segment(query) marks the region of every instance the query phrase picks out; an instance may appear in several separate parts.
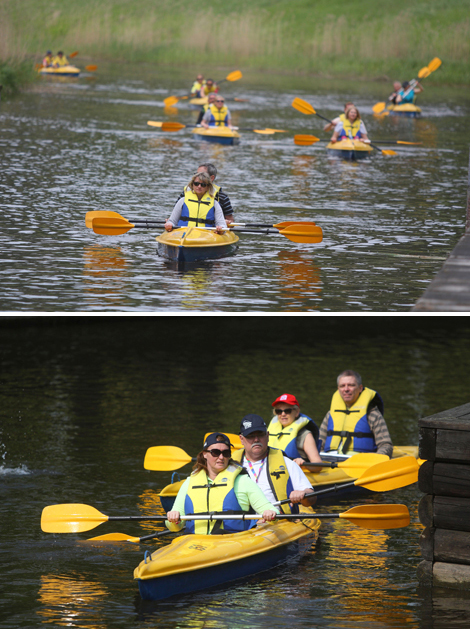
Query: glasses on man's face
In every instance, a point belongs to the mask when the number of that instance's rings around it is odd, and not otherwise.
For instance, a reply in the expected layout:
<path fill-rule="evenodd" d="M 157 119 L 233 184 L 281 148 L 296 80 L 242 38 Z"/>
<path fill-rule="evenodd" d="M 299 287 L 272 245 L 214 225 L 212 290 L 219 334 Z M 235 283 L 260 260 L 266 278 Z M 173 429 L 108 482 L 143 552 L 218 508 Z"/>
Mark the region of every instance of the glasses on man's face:
<path fill-rule="evenodd" d="M 208 187 L 208 184 L 196 181 L 194 183 L 193 181 L 193 186 L 198 187 Z"/>
<path fill-rule="evenodd" d="M 220 457 L 220 455 L 223 455 L 224 459 L 230 457 L 231 453 L 230 449 L 221 450 L 216 448 L 214 448 L 210 450 L 207 450 L 212 456 L 216 458 Z"/>
<path fill-rule="evenodd" d="M 216 102 L 220 103 L 224 103 L 225 101 L 221 99 L 216 99 Z"/>
<path fill-rule="evenodd" d="M 292 413 L 293 409 L 289 408 L 287 409 L 283 409 L 277 408 L 276 407 L 275 412 L 278 415 L 282 415 L 280 414 L 284 413 L 288 415 Z"/>

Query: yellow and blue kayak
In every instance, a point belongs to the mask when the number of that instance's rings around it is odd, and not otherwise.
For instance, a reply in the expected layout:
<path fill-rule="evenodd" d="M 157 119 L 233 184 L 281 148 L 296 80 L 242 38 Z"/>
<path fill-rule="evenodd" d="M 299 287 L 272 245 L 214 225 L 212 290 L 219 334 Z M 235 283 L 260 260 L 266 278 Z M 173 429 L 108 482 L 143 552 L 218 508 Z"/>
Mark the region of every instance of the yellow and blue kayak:
<path fill-rule="evenodd" d="M 179 595 L 207 589 L 269 570 L 281 565 L 308 549 L 317 537 L 321 521 L 317 519 L 281 520 L 264 524 L 243 532 L 220 535 L 201 535 L 189 534 L 174 539 L 172 543 L 150 554 L 146 551 L 144 559 L 134 571 L 134 578 L 138 580 L 140 595 L 145 600 L 160 600 Z M 312 514 L 312 509 L 301 507 L 301 512 Z"/>
<path fill-rule="evenodd" d="M 368 157 L 373 150 L 373 147 L 359 140 L 344 139 L 335 143 L 330 143 L 326 146 L 327 152 L 329 155 L 341 158 L 347 160 L 359 160 Z"/>
<path fill-rule="evenodd" d="M 395 105 L 391 104 L 387 107 L 391 115 L 398 115 L 410 117 L 418 117 L 421 113 L 421 109 L 414 104 L 410 103 L 406 103 L 404 104 L 399 104 Z"/>
<path fill-rule="evenodd" d="M 211 259 L 216 259 L 227 256 L 234 252 L 238 245 L 239 237 L 231 231 L 227 231 L 223 234 L 217 234 L 215 231 L 196 227 L 183 227 L 174 229 L 170 232 L 166 232 L 156 237 L 158 255 L 169 260 L 181 262 L 193 262 Z"/>
<path fill-rule="evenodd" d="M 66 65 L 57 68 L 51 67 L 43 67 L 38 70 L 39 74 L 54 76 L 78 76 L 80 73 L 80 69 L 74 66 L 70 65 Z"/>
<path fill-rule="evenodd" d="M 210 142 L 226 145 L 235 145 L 240 143 L 240 136 L 235 129 L 234 131 L 228 127 L 210 127 L 207 129 L 203 127 L 197 127 L 191 131 L 192 133 L 201 139 Z"/>

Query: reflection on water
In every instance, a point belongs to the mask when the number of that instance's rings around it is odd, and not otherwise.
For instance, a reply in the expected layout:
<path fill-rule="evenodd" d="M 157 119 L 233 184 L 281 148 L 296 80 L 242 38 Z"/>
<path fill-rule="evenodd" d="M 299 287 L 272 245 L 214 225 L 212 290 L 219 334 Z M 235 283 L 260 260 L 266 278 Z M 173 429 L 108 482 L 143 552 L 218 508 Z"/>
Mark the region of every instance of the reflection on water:
<path fill-rule="evenodd" d="M 279 280 L 281 291 L 281 298 L 286 300 L 286 309 L 292 312 L 304 310 L 307 299 L 310 303 L 310 310 L 312 307 L 312 302 L 320 301 L 322 288 L 321 279 L 321 270 L 312 259 L 310 255 L 298 252 L 289 252 L 283 251 L 278 253 L 279 269 L 280 271 Z"/>

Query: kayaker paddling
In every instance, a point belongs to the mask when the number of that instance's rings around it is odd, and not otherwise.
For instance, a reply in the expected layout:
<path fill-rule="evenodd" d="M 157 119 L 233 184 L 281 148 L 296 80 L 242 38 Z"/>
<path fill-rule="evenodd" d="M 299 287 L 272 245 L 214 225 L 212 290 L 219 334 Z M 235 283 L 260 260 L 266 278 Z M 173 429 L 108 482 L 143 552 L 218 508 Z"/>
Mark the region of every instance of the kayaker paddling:
<path fill-rule="evenodd" d="M 226 106 L 224 97 L 218 94 L 214 102 L 205 113 L 200 124 L 207 129 L 210 127 L 225 127 L 232 128 L 230 111 Z"/>
<path fill-rule="evenodd" d="M 51 67 L 53 64 L 53 56 L 52 51 L 49 50 L 47 51 L 42 63 L 43 67 Z"/>
<path fill-rule="evenodd" d="M 57 55 L 53 60 L 52 63 L 53 67 L 59 68 L 70 64 L 67 58 L 63 53 L 62 51 L 59 51 Z"/>
<path fill-rule="evenodd" d="M 338 388 L 332 398 L 330 410 L 324 418 L 320 428 L 320 439 L 324 445 L 322 449 L 326 452 L 336 451 L 340 454 L 353 454 L 365 452 L 375 452 L 391 457 L 393 453 L 393 445 L 383 414 L 383 402 L 379 394 L 363 385 L 361 375 L 351 370 L 345 370 L 337 378 Z"/>
<path fill-rule="evenodd" d="M 336 125 L 332 136 L 330 142 L 335 143 L 344 139 L 358 139 L 362 141 L 368 141 L 367 131 L 363 122 L 361 119 L 359 110 L 353 105 L 347 108 L 343 119 Z"/>
<path fill-rule="evenodd" d="M 208 103 L 202 106 L 196 122 L 196 125 L 200 125 L 205 114 L 209 108 L 215 101 L 216 97 L 216 93 L 210 93 L 208 96 Z"/>
<path fill-rule="evenodd" d="M 345 114 L 348 108 L 355 105 L 353 103 L 349 101 L 345 103 L 343 113 L 336 117 L 325 125 L 324 127 L 324 131 L 327 132 L 334 130 L 335 126 L 341 121 L 345 119 Z"/>
<path fill-rule="evenodd" d="M 243 450 L 237 450 L 233 455 L 234 459 L 240 462 L 261 489 L 268 500 L 272 503 L 289 498 L 291 502 L 291 509 L 287 509 L 288 505 L 283 505 L 287 512 L 298 512 L 298 508 L 294 507 L 299 503 L 308 506 L 315 503 L 315 499 L 305 499 L 305 494 L 314 491 L 311 484 L 299 466 L 280 450 L 268 446 L 269 433 L 263 418 L 254 414 L 244 416 L 240 426 L 240 439 L 243 446 Z"/>
<path fill-rule="evenodd" d="M 200 93 L 201 90 L 205 84 L 204 78 L 202 74 L 198 74 L 192 86 L 190 91 L 191 97 L 198 97 Z"/>
<path fill-rule="evenodd" d="M 269 425 L 269 446 L 280 449 L 284 452 L 300 466 L 305 462 L 322 462 L 318 451 L 317 444 L 319 433 L 318 428 L 311 418 L 302 413 L 296 397 L 290 394 L 282 394 L 272 404 L 274 415 Z"/>
<path fill-rule="evenodd" d="M 415 82 L 412 86 L 408 80 L 402 83 L 401 89 L 398 92 L 395 102 L 397 104 L 413 104 L 415 100 L 416 95 L 425 90 L 419 82 Z"/>
<path fill-rule="evenodd" d="M 258 485 L 253 482 L 242 466 L 231 458 L 231 442 L 225 434 L 216 432 L 207 436 L 202 449 L 197 456 L 191 476 L 184 482 L 179 491 L 172 510 L 167 513 L 167 527 L 172 531 L 179 531 L 185 526 L 187 531 L 198 534 L 214 534 L 223 532 L 230 533 L 249 529 L 257 523 L 253 520 L 249 520 L 187 521 L 185 525 L 181 520 L 184 515 L 219 512 L 238 513 L 247 513 L 252 509 L 264 517 L 258 522 L 262 523 L 274 520 L 278 512 L 272 504 L 268 501 Z"/>
<path fill-rule="evenodd" d="M 219 203 L 215 198 L 216 190 L 209 175 L 205 172 L 198 172 L 193 175 L 184 192 L 184 196 L 177 201 L 169 218 L 165 224 L 165 231 L 171 231 L 176 227 L 194 226 L 197 227 L 215 227 L 216 233 L 223 233 L 227 226 L 222 209 Z"/>
<path fill-rule="evenodd" d="M 203 84 L 200 89 L 199 92 L 199 98 L 203 98 L 207 96 L 211 93 L 217 93 L 219 89 L 216 83 L 210 78 L 208 78 Z"/>

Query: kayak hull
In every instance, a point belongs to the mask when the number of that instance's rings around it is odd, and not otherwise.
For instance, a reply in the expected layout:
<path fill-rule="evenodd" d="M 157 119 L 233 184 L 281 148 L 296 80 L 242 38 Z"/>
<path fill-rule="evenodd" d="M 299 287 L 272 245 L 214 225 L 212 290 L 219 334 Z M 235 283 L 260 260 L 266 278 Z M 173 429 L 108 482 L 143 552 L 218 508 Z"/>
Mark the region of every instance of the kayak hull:
<path fill-rule="evenodd" d="M 194 227 L 183 227 L 175 229 L 170 232 L 166 232 L 156 237 L 158 255 L 168 260 L 180 262 L 194 262 L 220 258 L 228 256 L 235 252 L 238 246 L 239 237 L 232 232 L 227 231 L 223 234 L 219 235 L 213 231 Z"/>
<path fill-rule="evenodd" d="M 351 140 L 347 139 L 334 143 L 334 144 L 330 142 L 326 147 L 328 155 L 351 161 L 359 160 L 367 158 L 373 150 L 371 146 L 358 140 Z"/>
<path fill-rule="evenodd" d="M 406 103 L 408 104 L 390 105 L 389 104 L 388 109 L 391 115 L 397 115 L 409 117 L 416 117 L 421 115 L 421 109 L 415 105 L 410 103 Z"/>
<path fill-rule="evenodd" d="M 39 70 L 40 74 L 52 76 L 78 76 L 80 73 L 80 69 L 76 67 L 70 65 L 66 65 L 58 68 L 48 67 L 44 67 Z"/>
<path fill-rule="evenodd" d="M 203 127 L 197 127 L 191 132 L 204 141 L 226 145 L 237 145 L 240 141 L 240 135 L 234 130 L 232 130 L 227 127 L 215 127 L 207 129 Z"/>
<path fill-rule="evenodd" d="M 180 595 L 208 589 L 264 572 L 293 561 L 315 541 L 320 524 L 320 520 L 311 519 L 302 521 L 279 521 L 265 524 L 245 532 L 223 535 L 185 535 L 176 539 L 170 544 L 145 557 L 134 572 L 134 578 L 138 580 L 140 594 L 143 599 L 157 601 Z"/>

